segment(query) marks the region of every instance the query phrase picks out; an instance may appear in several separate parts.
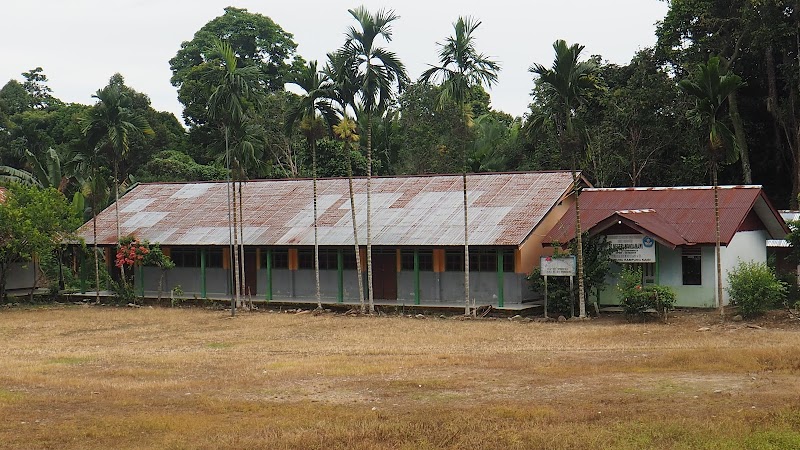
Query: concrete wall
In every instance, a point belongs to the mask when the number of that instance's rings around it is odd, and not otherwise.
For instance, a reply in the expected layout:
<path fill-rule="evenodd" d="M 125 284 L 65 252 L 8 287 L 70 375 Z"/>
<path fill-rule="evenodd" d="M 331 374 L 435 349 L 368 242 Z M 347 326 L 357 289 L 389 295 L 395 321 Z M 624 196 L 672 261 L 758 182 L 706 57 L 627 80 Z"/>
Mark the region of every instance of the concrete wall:
<path fill-rule="evenodd" d="M 721 248 L 721 254 L 723 281 L 723 300 L 724 304 L 729 304 L 728 285 L 728 273 L 732 270 L 736 268 L 740 261 L 762 263 L 766 263 L 767 256 L 766 243 L 769 236 L 765 230 L 759 230 L 755 231 L 750 231 L 738 232 L 731 241 L 728 246 Z"/>
<path fill-rule="evenodd" d="M 515 268 L 515 272 L 521 274 L 526 275 L 530 273 L 534 268 L 539 266 L 540 256 L 545 256 L 552 255 L 552 249 L 549 242 L 543 242 L 543 239 L 569 209 L 574 202 L 574 195 L 570 194 L 562 199 L 561 203 L 553 206 L 551 210 L 536 227 L 522 244 L 519 250 L 519 259 Z"/>
<path fill-rule="evenodd" d="M 658 272 L 656 276 L 657 283 L 672 288 L 676 294 L 676 307 L 705 307 L 709 308 L 715 306 L 715 262 L 714 247 L 705 246 L 701 248 L 701 285 L 691 286 L 684 286 L 682 275 L 682 248 L 671 249 L 657 244 Z M 616 288 L 621 270 L 621 265 L 612 262 L 612 273 L 606 280 L 606 287 L 600 297 L 600 303 L 606 305 L 618 305 L 620 301 L 618 292 Z"/>

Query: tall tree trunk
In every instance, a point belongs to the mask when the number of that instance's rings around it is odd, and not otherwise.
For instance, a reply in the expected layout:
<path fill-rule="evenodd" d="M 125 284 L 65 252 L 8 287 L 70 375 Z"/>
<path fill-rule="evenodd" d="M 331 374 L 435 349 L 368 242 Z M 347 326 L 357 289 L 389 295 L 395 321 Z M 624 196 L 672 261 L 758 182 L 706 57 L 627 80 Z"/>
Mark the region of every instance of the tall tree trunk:
<path fill-rule="evenodd" d="M 233 254 L 234 272 L 234 285 L 235 299 L 237 308 L 241 306 L 241 295 L 240 272 L 239 245 L 239 238 L 237 206 L 238 204 L 236 189 L 236 182 L 234 178 L 232 191 L 233 209 L 233 236 L 234 240 L 233 245 L 234 250 Z"/>
<path fill-rule="evenodd" d="M 96 209 L 96 198 L 97 194 L 96 190 L 97 186 L 96 175 L 96 171 L 93 167 L 92 182 L 92 205 L 93 227 L 93 241 L 95 273 L 95 280 L 96 302 L 100 303 L 100 293 L 99 295 L 100 288 L 99 265 L 98 247 L 97 238 L 97 227 L 96 218 L 97 214 Z"/>
<path fill-rule="evenodd" d="M 371 186 L 372 164 L 372 112 L 367 112 L 368 127 L 367 128 L 367 205 L 366 218 L 366 239 L 368 287 L 369 312 L 374 313 L 374 296 L 373 281 L 372 258 L 371 231 Z"/>
<path fill-rule="evenodd" d="M 466 168 L 466 156 L 464 156 L 464 165 L 462 171 L 463 211 L 464 215 L 464 282 L 465 304 L 465 316 L 470 315 L 470 283 L 469 274 L 470 270 L 469 249 L 468 209 L 467 183 Z M 464 150 L 464 155 L 466 155 L 466 150 Z"/>
<path fill-rule="evenodd" d="M 734 91 L 728 96 L 729 106 L 729 112 L 734 129 L 734 133 L 736 141 L 739 147 L 741 164 L 742 164 L 743 180 L 744 184 L 752 184 L 752 174 L 749 155 L 749 147 L 747 141 L 743 123 L 739 110 L 738 103 L 738 94 Z"/>
<path fill-rule="evenodd" d="M 115 159 L 114 164 L 114 175 L 115 197 L 115 209 L 116 229 L 117 239 L 116 248 L 119 252 L 121 237 L 120 223 L 119 216 L 119 190 L 118 167 L 118 163 Z M 121 281 L 123 288 L 127 288 L 127 282 L 125 274 L 124 263 L 120 267 L 120 271 Z"/>
<path fill-rule="evenodd" d="M 239 186 L 238 206 L 239 214 L 239 234 L 240 279 L 240 289 L 241 295 L 240 300 L 242 303 L 238 306 L 242 307 L 244 302 L 245 297 L 249 297 L 250 292 L 246 292 L 246 282 L 245 259 L 244 225 L 243 208 L 243 202 L 244 198 L 243 193 L 243 180 L 239 179 Z M 241 177 L 244 178 L 244 172 L 240 166 Z"/>
<path fill-rule="evenodd" d="M 231 316 L 235 316 L 235 311 L 238 304 L 238 280 L 237 271 L 238 267 L 236 255 L 237 252 L 235 234 L 236 227 L 235 222 L 235 186 L 232 186 L 232 182 L 229 143 L 229 131 L 226 125 L 224 128 L 226 157 L 227 181 L 226 179 L 228 202 L 228 217 L 229 239 L 229 256 L 234 262 L 231 268 L 233 272 L 233 283 L 231 295 Z"/>
<path fill-rule="evenodd" d="M 350 204 L 354 241 L 356 265 L 357 272 L 360 310 L 364 314 L 366 311 L 362 273 L 362 268 L 360 256 L 360 251 L 357 230 L 357 223 L 354 200 L 353 177 L 352 165 L 349 142 L 345 139 L 344 148 L 347 160 L 347 168 Z"/>
<path fill-rule="evenodd" d="M 573 182 L 573 187 L 575 195 L 576 224 L 575 226 L 577 250 L 576 250 L 578 286 L 579 308 L 579 318 L 586 318 L 585 294 L 584 283 L 584 267 L 583 254 L 582 231 L 580 216 L 579 198 L 580 192 L 580 182 L 578 173 L 575 168 L 575 162 L 573 162 L 573 168 L 572 172 Z"/>
<path fill-rule="evenodd" d="M 312 152 L 312 169 L 313 191 L 313 211 L 314 217 L 313 221 L 314 235 L 314 255 L 315 277 L 315 290 L 317 305 L 317 309 L 322 309 L 321 298 L 320 278 L 319 259 L 318 225 L 318 197 L 317 174 L 316 145 L 316 138 L 310 138 L 310 144 Z"/>
<path fill-rule="evenodd" d="M 712 163 L 713 188 L 714 192 L 715 235 L 715 245 L 716 275 L 717 280 L 716 289 L 717 305 L 720 316 L 724 321 L 723 289 L 721 257 L 720 219 L 719 210 L 719 198 L 718 175 L 717 176 L 718 168 L 716 163 Z"/>

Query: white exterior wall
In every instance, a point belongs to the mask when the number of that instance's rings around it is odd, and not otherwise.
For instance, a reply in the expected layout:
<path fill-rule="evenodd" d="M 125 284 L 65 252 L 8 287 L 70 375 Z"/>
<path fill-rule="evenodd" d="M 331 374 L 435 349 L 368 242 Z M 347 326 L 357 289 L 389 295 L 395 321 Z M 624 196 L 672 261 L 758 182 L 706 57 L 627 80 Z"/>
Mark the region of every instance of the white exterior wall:
<path fill-rule="evenodd" d="M 734 269 L 740 261 L 762 263 L 766 263 L 767 257 L 766 246 L 766 242 L 769 236 L 766 230 L 758 230 L 756 231 L 749 231 L 737 232 L 727 247 L 722 247 L 721 252 L 723 287 L 723 304 L 728 304 L 729 300 L 728 289 L 729 285 L 728 278 L 728 272 Z"/>

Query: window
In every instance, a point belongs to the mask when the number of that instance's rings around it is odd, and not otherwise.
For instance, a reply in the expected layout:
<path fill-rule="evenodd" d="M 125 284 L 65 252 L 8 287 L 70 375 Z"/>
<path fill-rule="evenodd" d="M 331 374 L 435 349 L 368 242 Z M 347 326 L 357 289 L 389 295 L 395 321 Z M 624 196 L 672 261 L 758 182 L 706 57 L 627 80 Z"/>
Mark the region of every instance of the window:
<path fill-rule="evenodd" d="M 402 250 L 401 255 L 401 271 L 414 271 L 414 250 Z"/>
<path fill-rule="evenodd" d="M 193 247 L 173 247 L 170 252 L 170 257 L 175 264 L 176 267 L 200 267 L 200 253 L 199 248 Z"/>
<path fill-rule="evenodd" d="M 433 254 L 432 250 L 416 250 L 419 261 L 419 271 L 433 271 Z M 402 250 L 401 255 L 401 270 L 406 271 L 414 271 L 414 250 Z"/>
<path fill-rule="evenodd" d="M 462 248 L 457 250 L 446 250 L 445 255 L 445 271 L 464 271 L 464 253 Z"/>
<path fill-rule="evenodd" d="M 497 254 L 495 249 L 475 249 L 470 251 L 470 271 L 481 272 L 497 272 Z"/>
<path fill-rule="evenodd" d="M 503 260 L 503 272 L 514 272 L 515 268 L 515 263 L 514 250 L 503 250 L 502 256 Z"/>
<path fill-rule="evenodd" d="M 268 256 L 267 252 L 271 252 L 271 261 L 273 269 L 288 269 L 289 267 L 288 249 L 282 248 L 284 249 L 279 248 L 277 249 L 266 249 L 262 250 L 261 264 L 263 268 L 267 267 Z"/>
<path fill-rule="evenodd" d="M 357 270 L 356 262 L 356 258 L 354 249 L 349 250 L 345 249 L 343 252 L 343 270 Z"/>
<path fill-rule="evenodd" d="M 298 269 L 314 269 L 314 253 L 313 249 L 298 249 Z"/>
<path fill-rule="evenodd" d="M 206 249 L 206 268 L 223 268 L 223 251 L 222 247 L 211 247 Z"/>
<path fill-rule="evenodd" d="M 702 283 L 701 247 L 686 247 L 682 249 L 682 273 L 683 285 L 701 285 Z"/>
<path fill-rule="evenodd" d="M 319 266 L 320 270 L 338 270 L 338 250 L 334 249 L 319 249 Z"/>

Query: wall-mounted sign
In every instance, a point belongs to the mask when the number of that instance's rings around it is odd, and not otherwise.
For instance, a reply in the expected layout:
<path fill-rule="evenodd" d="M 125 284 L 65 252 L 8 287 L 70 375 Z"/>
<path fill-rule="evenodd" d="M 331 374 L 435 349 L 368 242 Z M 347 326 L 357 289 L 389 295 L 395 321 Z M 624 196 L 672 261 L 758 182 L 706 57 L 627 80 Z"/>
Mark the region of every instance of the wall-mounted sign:
<path fill-rule="evenodd" d="M 607 235 L 606 237 L 611 246 L 614 251 L 610 256 L 612 260 L 623 263 L 656 263 L 655 242 L 652 237 L 639 234 L 626 234 L 624 235 Z"/>
<path fill-rule="evenodd" d="M 542 256 L 540 259 L 540 268 L 542 276 L 576 276 L 576 260 L 575 256 L 561 256 L 557 257 L 551 256 Z"/>

